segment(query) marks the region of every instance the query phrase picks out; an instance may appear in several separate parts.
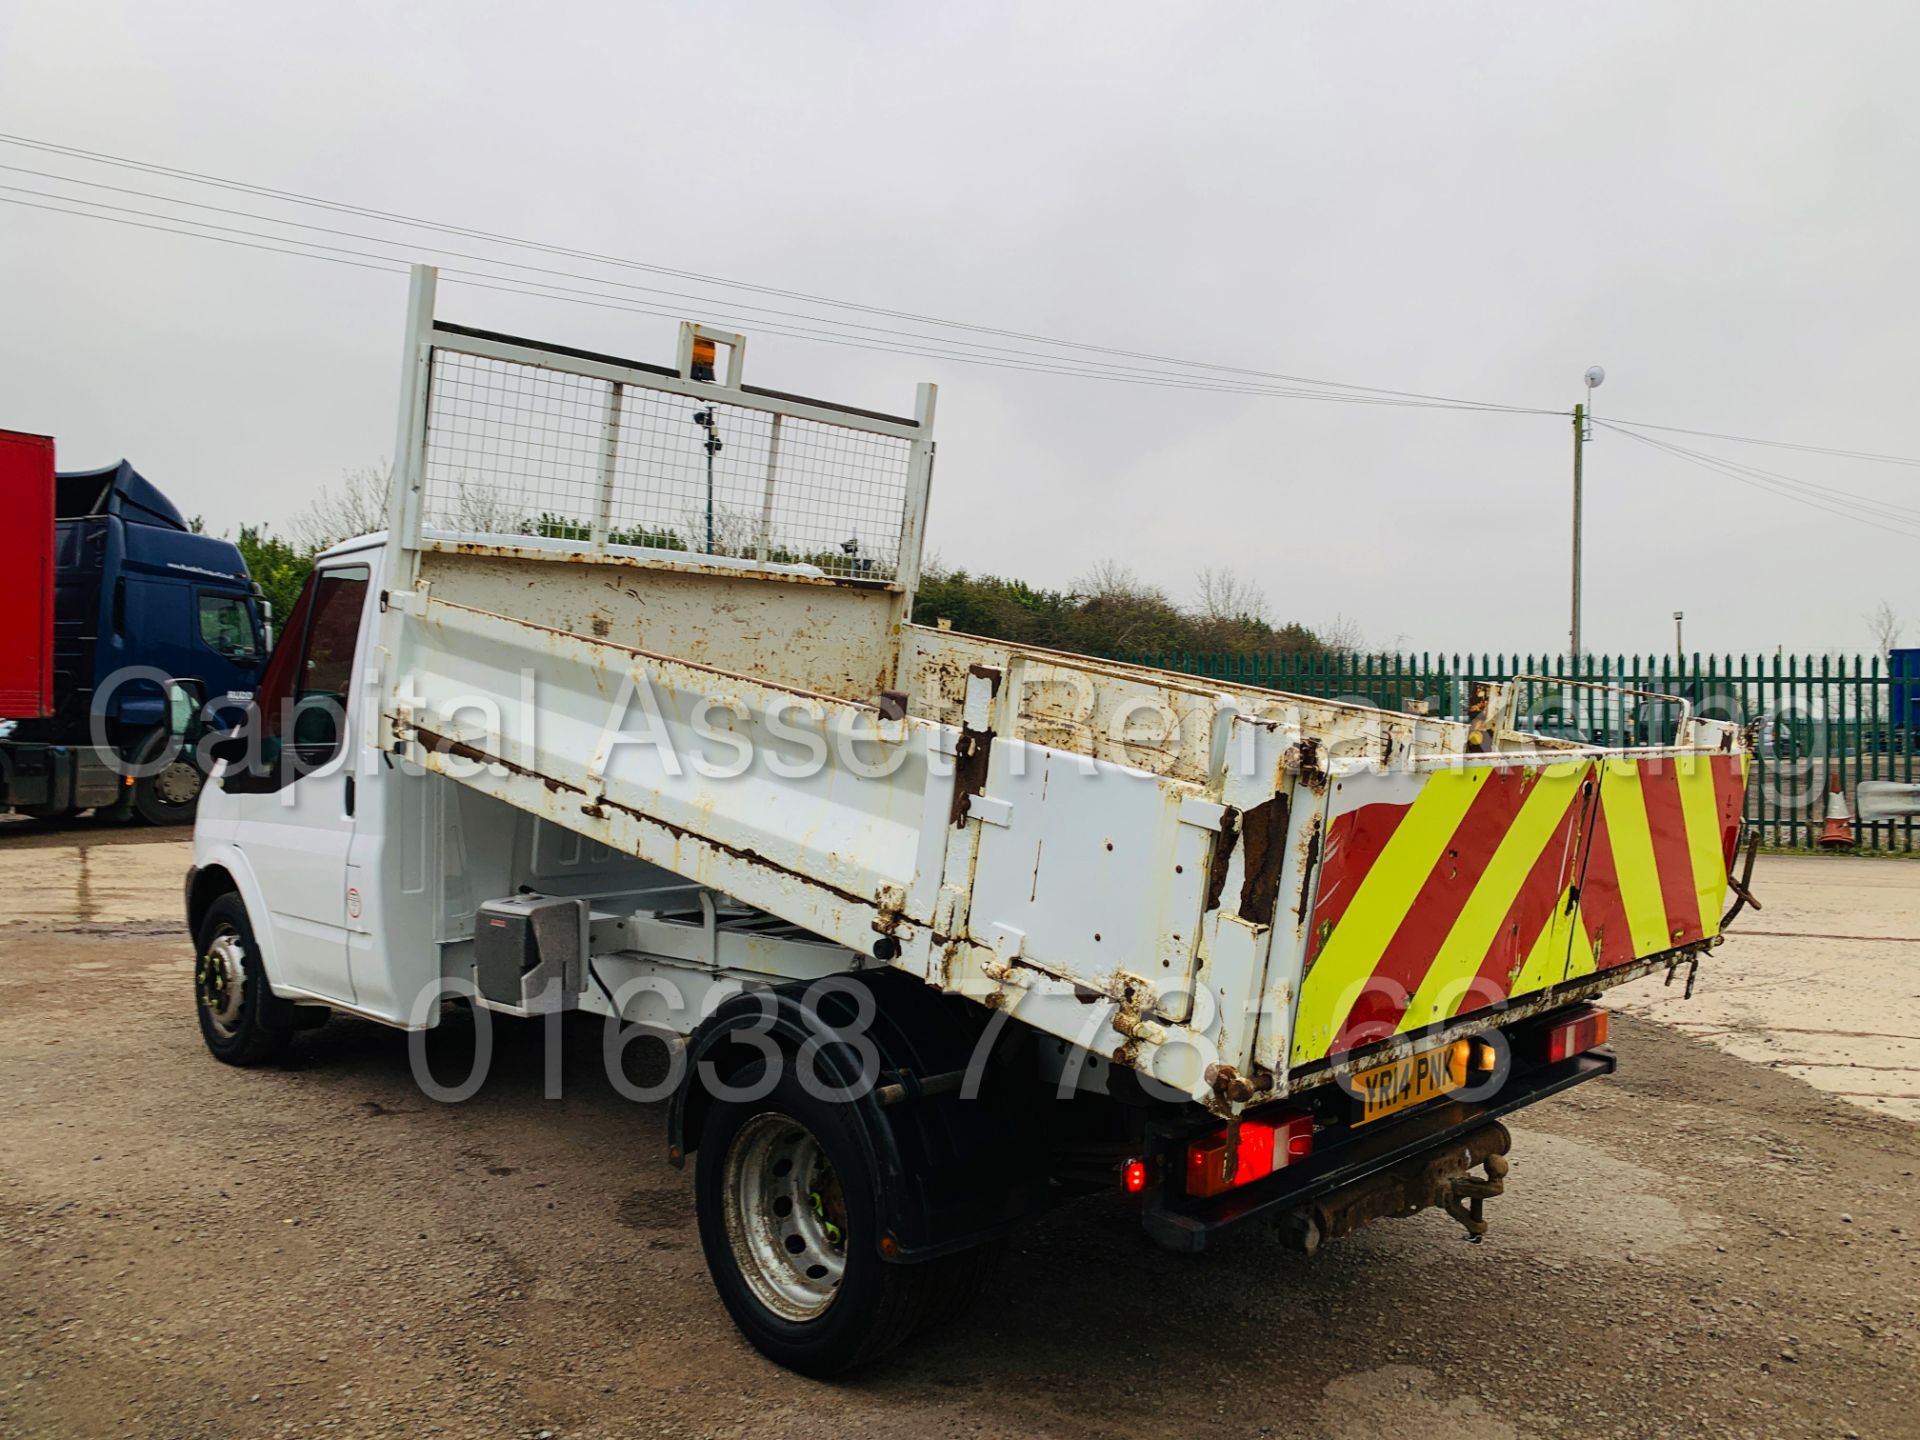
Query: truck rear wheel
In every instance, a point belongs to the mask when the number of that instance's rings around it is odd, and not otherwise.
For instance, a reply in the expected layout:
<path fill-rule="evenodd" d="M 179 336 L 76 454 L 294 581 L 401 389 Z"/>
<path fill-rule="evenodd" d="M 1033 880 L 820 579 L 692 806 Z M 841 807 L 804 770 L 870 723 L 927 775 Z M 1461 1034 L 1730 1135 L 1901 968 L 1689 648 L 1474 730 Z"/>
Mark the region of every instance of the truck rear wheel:
<path fill-rule="evenodd" d="M 765 1098 L 751 1103 L 716 1099 L 709 1110 L 696 1155 L 696 1206 L 703 1251 L 720 1297 L 742 1334 L 767 1357 L 788 1368 L 817 1377 L 836 1375 L 872 1360 L 936 1317 L 951 1315 L 970 1297 L 983 1257 L 965 1253 L 916 1264 L 888 1263 L 880 1253 L 877 1188 L 851 1106 L 809 1095 L 789 1062 Z M 734 1089 L 758 1088 L 766 1067 L 756 1062 L 727 1082 Z"/>
<path fill-rule="evenodd" d="M 195 994 L 200 1026 L 207 1047 L 217 1060 L 238 1067 L 254 1066 L 283 1058 L 290 1045 L 294 1026 L 277 1012 L 288 1008 L 275 1002 L 267 983 L 244 904 L 238 894 L 228 893 L 213 901 L 201 923 L 196 940 Z"/>

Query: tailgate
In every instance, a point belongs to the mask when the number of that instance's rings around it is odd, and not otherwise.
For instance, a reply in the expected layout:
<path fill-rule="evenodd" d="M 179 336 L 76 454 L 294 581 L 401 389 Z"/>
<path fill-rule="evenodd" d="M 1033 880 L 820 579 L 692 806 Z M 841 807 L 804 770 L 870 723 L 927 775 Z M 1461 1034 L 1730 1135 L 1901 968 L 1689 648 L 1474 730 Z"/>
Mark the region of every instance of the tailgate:
<path fill-rule="evenodd" d="M 1744 754 L 1648 753 L 1549 760 L 1541 755 L 1473 756 L 1441 768 L 1348 774 L 1328 786 L 1322 847 L 1291 1034 L 1290 1065 L 1296 1068 L 1716 935 L 1739 825 L 1747 762 Z"/>

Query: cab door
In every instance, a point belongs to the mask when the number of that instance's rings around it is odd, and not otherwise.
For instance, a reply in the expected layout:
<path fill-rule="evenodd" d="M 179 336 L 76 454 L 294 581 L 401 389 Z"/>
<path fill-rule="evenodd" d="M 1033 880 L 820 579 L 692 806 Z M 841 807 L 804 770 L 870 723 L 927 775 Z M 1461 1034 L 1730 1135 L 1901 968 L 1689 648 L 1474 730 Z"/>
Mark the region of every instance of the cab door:
<path fill-rule="evenodd" d="M 292 988 L 348 1004 L 356 1003 L 349 967 L 347 861 L 354 828 L 355 790 L 353 727 L 358 676 L 357 649 L 371 591 L 371 567 L 365 557 L 348 556 L 317 568 L 296 614 L 301 628 L 282 637 L 282 644 L 297 645 L 287 683 L 277 697 L 263 693 L 262 724 L 268 728 L 262 767 L 268 783 L 249 787 L 239 800 L 235 839 L 262 889 L 274 960 L 273 977 L 277 989 Z"/>

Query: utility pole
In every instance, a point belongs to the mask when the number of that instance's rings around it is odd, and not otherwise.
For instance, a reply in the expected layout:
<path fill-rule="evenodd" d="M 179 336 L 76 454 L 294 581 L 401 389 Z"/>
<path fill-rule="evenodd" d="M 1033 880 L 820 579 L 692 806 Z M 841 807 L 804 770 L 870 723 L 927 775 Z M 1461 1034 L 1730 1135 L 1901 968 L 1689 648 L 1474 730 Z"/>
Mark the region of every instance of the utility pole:
<path fill-rule="evenodd" d="M 1573 483 L 1571 591 L 1570 661 L 1577 677 L 1582 645 L 1581 637 L 1583 460 L 1586 413 L 1584 404 L 1576 404 L 1573 411 Z"/>
<path fill-rule="evenodd" d="M 1580 675 L 1579 664 L 1582 653 L 1582 492 L 1584 447 L 1590 437 L 1592 393 L 1607 377 L 1603 367 L 1594 364 L 1586 370 L 1583 379 L 1588 392 L 1588 402 L 1575 405 L 1573 412 L 1573 506 L 1569 664 L 1576 679 Z"/>

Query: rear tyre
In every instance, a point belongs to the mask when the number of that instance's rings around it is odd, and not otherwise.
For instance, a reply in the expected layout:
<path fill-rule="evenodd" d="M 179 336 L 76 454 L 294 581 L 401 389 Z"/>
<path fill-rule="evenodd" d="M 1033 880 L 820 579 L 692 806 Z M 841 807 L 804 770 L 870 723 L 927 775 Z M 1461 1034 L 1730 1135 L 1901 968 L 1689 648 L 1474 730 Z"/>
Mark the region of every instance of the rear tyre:
<path fill-rule="evenodd" d="M 268 987 L 244 904 L 238 895 L 230 892 L 213 901 L 202 921 L 196 940 L 195 995 L 200 1027 L 207 1047 L 216 1059 L 233 1066 L 249 1067 L 283 1059 L 290 1046 L 294 1028 L 287 1004 L 276 1000 Z"/>
<path fill-rule="evenodd" d="M 965 1253 L 919 1264 L 890 1263 L 880 1258 L 877 1180 L 868 1164 L 852 1106 L 808 1095 L 791 1064 L 785 1064 L 766 1098 L 751 1102 L 714 1101 L 707 1115 L 696 1156 L 695 1197 L 702 1247 L 720 1298 L 743 1335 L 770 1360 L 816 1378 L 837 1375 L 873 1360 L 931 1320 L 954 1312 L 976 1286 L 968 1283 L 985 1258 Z M 766 1070 L 757 1062 L 728 1080 L 731 1089 L 758 1087 Z"/>

